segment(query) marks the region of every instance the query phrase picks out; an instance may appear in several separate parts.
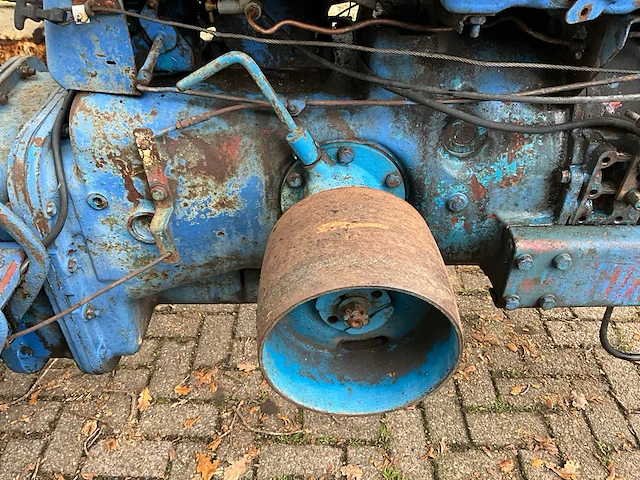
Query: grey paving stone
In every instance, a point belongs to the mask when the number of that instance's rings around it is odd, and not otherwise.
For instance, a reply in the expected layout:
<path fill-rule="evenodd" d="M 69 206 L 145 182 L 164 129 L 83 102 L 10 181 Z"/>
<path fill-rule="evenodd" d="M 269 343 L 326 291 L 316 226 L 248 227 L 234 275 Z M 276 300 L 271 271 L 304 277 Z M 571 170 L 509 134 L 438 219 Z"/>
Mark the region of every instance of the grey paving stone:
<path fill-rule="evenodd" d="M 211 453 L 206 448 L 208 443 L 202 442 L 184 441 L 182 440 L 173 444 L 173 448 L 175 453 L 175 458 L 171 463 L 171 467 L 168 480 L 180 480 L 191 479 L 196 476 L 196 453 Z"/>
<path fill-rule="evenodd" d="M 596 457 L 595 441 L 591 435 L 590 430 L 581 413 L 577 412 L 566 412 L 568 413 L 550 414 L 547 416 L 555 442 L 566 459 L 579 463 L 581 468 L 581 473 L 580 478 L 601 478 L 606 472 Z"/>
<path fill-rule="evenodd" d="M 482 354 L 487 360 L 489 366 L 495 377 L 503 377 L 524 376 L 526 369 L 526 365 L 521 355 L 521 351 L 515 352 L 508 349 L 505 345 L 504 347 L 499 347 L 486 349 Z"/>
<path fill-rule="evenodd" d="M 257 447 L 255 444 L 255 434 L 245 429 L 235 428 L 231 434 L 224 438 L 221 444 L 216 450 L 216 455 L 223 466 L 230 464 L 240 458 L 248 452 L 251 445 L 254 451 Z M 253 458 L 241 478 L 243 480 L 253 479 L 253 466 L 259 462 L 258 458 Z"/>
<path fill-rule="evenodd" d="M 140 368 L 135 370 L 123 369 L 117 370 L 110 386 L 110 390 L 121 390 L 125 392 L 140 392 L 144 387 L 148 385 L 151 373 L 148 368 Z"/>
<path fill-rule="evenodd" d="M 96 412 L 96 406 L 94 402 L 88 403 L 73 402 L 64 405 L 61 415 L 52 433 L 41 464 L 41 472 L 53 474 L 58 473 L 70 475 L 75 474 L 83 454 L 83 444 L 87 437 L 82 432 L 82 427 Z"/>
<path fill-rule="evenodd" d="M 479 267 L 469 266 L 463 266 L 458 268 L 458 272 L 461 278 L 465 292 L 487 292 L 492 285 L 488 278 Z"/>
<path fill-rule="evenodd" d="M 269 480 L 287 475 L 312 476 L 330 478 L 340 478 L 340 472 L 342 453 L 340 449 L 328 446 L 288 445 L 266 445 L 261 451 L 257 475 L 257 480 Z"/>
<path fill-rule="evenodd" d="M 494 403 L 496 399 L 495 391 L 488 367 L 481 365 L 476 365 L 476 371 L 468 375 L 469 379 L 463 378 L 457 380 L 458 387 L 460 391 L 463 406 L 467 408 L 478 405 L 488 405 Z"/>
<path fill-rule="evenodd" d="M 57 370 L 42 383 L 42 390 L 39 396 L 40 399 L 54 398 L 58 399 L 73 400 L 81 398 L 85 400 L 91 397 L 99 397 L 111 381 L 111 375 L 91 375 L 83 373 L 75 367 L 64 370 Z"/>
<path fill-rule="evenodd" d="M 417 480 L 429 480 L 433 478 L 433 471 L 430 463 L 422 457 L 426 452 L 426 441 L 421 412 L 417 409 L 405 409 L 386 414 L 384 421 L 390 434 L 390 447 L 392 455 L 404 477 Z"/>
<path fill-rule="evenodd" d="M 258 367 L 258 360 L 257 343 L 255 339 L 247 338 L 232 340 L 231 351 L 231 355 L 229 364 L 231 368 L 237 368 L 238 364 L 250 364 Z"/>
<path fill-rule="evenodd" d="M 191 339 L 197 337 L 200 326 L 203 320 L 203 313 L 188 311 L 183 313 L 154 313 L 151 319 L 146 335 L 148 337 L 165 337 L 183 339 Z"/>
<path fill-rule="evenodd" d="M 256 327 L 256 312 L 257 304 L 243 304 L 239 306 L 238 317 L 238 321 L 235 334 L 236 338 L 256 338 L 257 334 Z"/>
<path fill-rule="evenodd" d="M 572 310 L 579 319 L 586 320 L 601 321 L 604 315 L 605 307 L 573 307 Z M 638 312 L 639 312 L 638 307 L 615 307 L 612 317 L 613 322 L 626 321 L 638 321 L 640 318 Z"/>
<path fill-rule="evenodd" d="M 454 292 L 458 294 L 465 293 L 464 288 L 461 277 L 457 270 L 458 266 L 446 266 L 446 270 L 451 284 Z"/>
<path fill-rule="evenodd" d="M 596 355 L 601 365 L 613 388 L 613 393 L 623 406 L 628 410 L 640 410 L 640 376 L 636 366 L 632 363 L 622 360 L 617 359 L 607 354 L 604 350 L 598 349 Z"/>
<path fill-rule="evenodd" d="M 438 444 L 441 440 L 446 438 L 448 443 L 459 445 L 467 445 L 469 440 L 467 429 L 453 382 L 449 381 L 434 394 L 426 398 L 423 402 L 425 416 L 430 439 L 434 444 Z"/>
<path fill-rule="evenodd" d="M 119 364 L 120 367 L 129 368 L 147 367 L 152 366 L 156 359 L 158 350 L 161 342 L 157 339 L 145 338 L 139 350 L 136 354 L 123 356 Z"/>
<path fill-rule="evenodd" d="M 549 310 L 536 309 L 543 320 L 571 320 L 576 318 L 574 311 L 574 309 L 562 307 L 560 308 L 556 308 Z"/>
<path fill-rule="evenodd" d="M 206 315 L 202 326 L 201 335 L 199 340 L 195 363 L 195 367 L 209 366 L 209 367 L 222 364 L 229 355 L 231 347 L 233 329 L 235 322 L 237 316 L 230 314 L 223 314 L 219 315 Z"/>
<path fill-rule="evenodd" d="M 0 398 L 6 398 L 11 399 L 25 394 L 31 387 L 37 378 L 37 375 L 22 374 L 13 372 L 6 368 L 5 370 L 3 382 L 0 391 Z M 44 383 L 45 383 L 54 375 L 50 372 L 46 378 L 45 376 Z M 0 404 L 3 403 L 1 400 Z"/>
<path fill-rule="evenodd" d="M 273 391 L 270 387 L 266 387 L 266 393 L 265 400 L 260 404 L 261 422 L 262 427 L 268 430 L 285 431 L 289 431 L 295 429 L 299 415 L 299 409 L 296 405 L 282 397 Z"/>
<path fill-rule="evenodd" d="M 583 350 L 573 349 L 541 349 L 536 357 L 527 357 L 526 360 L 529 368 L 529 372 L 534 376 L 580 377 L 591 376 L 597 376 L 600 371 L 591 353 Z"/>
<path fill-rule="evenodd" d="M 159 356 L 154 370 L 151 379 L 149 387 L 153 397 L 178 398 L 173 389 L 188 377 L 191 365 L 191 361 L 195 343 L 191 341 L 184 343 L 169 340 L 164 342 L 159 352 Z"/>
<path fill-rule="evenodd" d="M 43 440 L 29 440 L 11 439 L 8 442 L 0 459 L 0 480 L 13 480 L 25 478 L 31 478 L 45 441 Z"/>
<path fill-rule="evenodd" d="M 554 465 L 558 465 L 561 463 L 557 456 L 553 456 L 543 451 L 533 452 L 526 450 L 519 450 L 518 457 L 524 475 L 527 480 L 559 480 L 559 477 L 550 469 L 544 465 L 538 465 L 539 461 L 549 462 Z"/>
<path fill-rule="evenodd" d="M 379 480 L 384 478 L 382 473 L 384 462 L 384 452 L 377 447 L 365 446 L 347 446 L 347 464 L 360 468 L 362 475 L 362 479 Z"/>
<path fill-rule="evenodd" d="M 219 369 L 203 367 L 194 371 L 188 381 L 188 384 L 192 389 L 189 395 L 191 399 L 209 400 L 213 401 L 220 407 L 224 406 L 228 403 L 236 403 L 242 400 L 252 400 L 259 401 L 258 399 L 267 395 L 266 393 L 260 393 L 264 390 L 266 392 L 268 388 L 262 381 L 260 372 L 254 371 L 247 375 L 237 370 Z M 204 384 L 200 382 L 197 375 L 202 374 L 206 375 L 212 371 L 216 373 L 213 377 L 214 389 L 208 384 Z"/>
<path fill-rule="evenodd" d="M 170 304 L 168 309 L 162 310 L 162 313 L 175 313 L 177 314 L 182 313 L 197 312 L 212 315 L 232 314 L 236 314 L 238 310 L 238 304 Z"/>
<path fill-rule="evenodd" d="M 60 407 L 60 403 L 39 401 L 37 405 L 33 406 L 24 404 L 15 405 L 0 413 L 0 432 L 8 432 L 25 434 L 42 433 L 50 431 L 57 416 Z"/>
<path fill-rule="evenodd" d="M 377 415 L 355 417 L 333 416 L 310 411 L 304 411 L 304 427 L 310 429 L 312 435 L 316 437 L 328 436 L 337 439 L 356 439 L 374 442 L 380 438 L 381 416 Z"/>
<path fill-rule="evenodd" d="M 98 404 L 95 417 L 108 427 L 107 431 L 112 434 L 118 434 L 125 431 L 130 427 L 137 422 L 137 400 L 138 396 L 137 393 L 132 396 L 123 394 L 112 394 L 107 397 L 103 397 Z"/>
<path fill-rule="evenodd" d="M 218 412 L 215 406 L 206 404 L 196 405 L 188 403 L 184 404 L 166 404 L 153 404 L 141 414 L 140 425 L 140 431 L 149 438 L 166 437 L 209 437 L 214 436 L 217 430 Z M 189 428 L 188 423 L 193 423 Z"/>
<path fill-rule="evenodd" d="M 547 429 L 543 421 L 537 414 L 531 413 L 511 413 L 507 414 L 491 413 L 468 413 L 466 416 L 469 427 L 472 442 L 479 445 L 486 445 L 505 446 L 510 444 L 519 445 L 525 444 L 535 436 L 545 437 L 548 436 Z"/>
<path fill-rule="evenodd" d="M 636 439 L 640 440 L 640 413 L 636 413 L 638 414 L 629 414 L 628 417 L 630 423 L 633 430 L 634 430 L 636 437 Z"/>
<path fill-rule="evenodd" d="M 510 405 L 521 408 L 529 407 L 562 408 L 567 408 L 567 399 L 570 395 L 572 390 L 570 382 L 566 379 L 544 378 L 525 378 L 511 379 L 497 378 L 496 384 L 502 398 Z"/>
<path fill-rule="evenodd" d="M 538 311 L 534 309 L 520 309 L 514 311 L 508 312 L 508 324 L 512 325 L 513 331 L 511 338 L 512 342 L 517 346 L 521 345 L 530 349 L 534 347 L 539 349 L 552 347 L 553 343 L 546 330 L 544 322 L 542 321 Z"/>
<path fill-rule="evenodd" d="M 591 347 L 599 344 L 599 322 L 581 321 L 548 321 L 547 326 L 555 345 L 562 347 Z"/>
<path fill-rule="evenodd" d="M 634 322 L 619 322 L 614 325 L 610 335 L 610 341 L 616 347 L 629 352 L 636 352 L 640 351 L 640 323 Z M 614 342 L 614 340 L 618 340 L 618 342 Z"/>
<path fill-rule="evenodd" d="M 502 310 L 496 309 L 488 295 L 479 296 L 478 294 L 471 296 L 458 296 L 457 301 L 461 318 L 464 324 L 477 327 L 489 323 L 489 320 L 502 320 L 506 318 Z"/>
<path fill-rule="evenodd" d="M 157 479 L 164 478 L 169 459 L 169 454 L 173 447 L 170 441 L 119 441 L 115 450 L 109 449 L 105 441 L 100 441 L 89 450 L 89 455 L 82 469 L 83 474 L 95 474 L 99 476 L 114 477 L 143 477 Z"/>
<path fill-rule="evenodd" d="M 626 480 L 640 480 L 640 451 L 634 451 L 632 452 L 624 452 L 614 453 L 612 456 L 613 463 L 615 467 L 615 473 Z"/>
<path fill-rule="evenodd" d="M 438 478 L 445 480 L 493 480 L 497 479 L 506 480 L 520 480 L 522 478 L 519 472 L 518 460 L 515 454 L 506 452 L 490 452 L 486 454 L 483 452 L 475 450 L 471 450 L 461 452 L 449 453 L 436 460 Z M 504 472 L 500 465 L 507 465 L 509 461 L 513 462 L 513 470 Z M 509 470 L 508 466 L 504 466 L 506 470 Z"/>

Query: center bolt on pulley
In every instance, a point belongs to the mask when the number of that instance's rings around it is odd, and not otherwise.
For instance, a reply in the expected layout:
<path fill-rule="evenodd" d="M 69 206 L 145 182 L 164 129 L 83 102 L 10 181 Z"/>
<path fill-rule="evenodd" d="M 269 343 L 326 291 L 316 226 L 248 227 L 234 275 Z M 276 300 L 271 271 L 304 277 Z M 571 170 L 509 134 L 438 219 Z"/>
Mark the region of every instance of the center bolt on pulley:
<path fill-rule="evenodd" d="M 414 403 L 438 387 L 456 369 L 462 349 L 460 322 L 454 296 L 440 252 L 424 220 L 413 207 L 393 193 L 365 187 L 342 187 L 315 193 L 291 205 L 277 223 L 269 238 L 261 274 L 257 315 L 260 364 L 266 379 L 281 395 L 306 408 L 337 414 L 359 415 L 381 413 Z"/>

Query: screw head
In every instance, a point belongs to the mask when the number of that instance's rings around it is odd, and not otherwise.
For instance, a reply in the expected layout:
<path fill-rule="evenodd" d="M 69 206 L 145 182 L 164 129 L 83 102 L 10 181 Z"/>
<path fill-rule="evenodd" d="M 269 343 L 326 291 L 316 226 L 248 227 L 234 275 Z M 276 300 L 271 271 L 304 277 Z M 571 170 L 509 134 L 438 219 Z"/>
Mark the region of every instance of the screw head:
<path fill-rule="evenodd" d="M 572 175 L 570 170 L 566 169 L 559 172 L 559 180 L 561 184 L 566 184 L 570 183 L 572 179 Z"/>
<path fill-rule="evenodd" d="M 447 201 L 447 208 L 454 212 L 459 212 L 465 209 L 468 204 L 468 200 L 465 194 L 459 193 L 451 195 Z"/>
<path fill-rule="evenodd" d="M 539 299 L 538 303 L 539 305 L 542 309 L 547 310 L 551 309 L 555 307 L 557 303 L 556 299 L 554 295 L 548 294 L 549 295 L 545 295 Z"/>
<path fill-rule="evenodd" d="M 53 201 L 49 201 L 46 203 L 45 210 L 46 214 L 50 217 L 56 216 L 57 212 L 57 206 Z"/>
<path fill-rule="evenodd" d="M 341 147 L 338 149 L 337 156 L 338 160 L 340 163 L 347 164 L 351 163 L 354 159 L 355 154 L 353 148 L 351 147 Z"/>
<path fill-rule="evenodd" d="M 561 253 L 554 257 L 552 262 L 555 267 L 560 270 L 566 270 L 571 266 L 572 262 L 572 256 L 568 253 Z"/>
<path fill-rule="evenodd" d="M 73 274 L 74 273 L 76 273 L 78 269 L 78 265 L 76 260 L 74 258 L 70 258 L 72 259 L 69 259 L 67 267 L 69 272 Z"/>
<path fill-rule="evenodd" d="M 86 320 L 90 320 L 95 318 L 98 316 L 98 312 L 94 305 L 90 304 L 87 304 L 84 309 L 84 317 Z"/>
<path fill-rule="evenodd" d="M 516 259 L 516 265 L 518 269 L 522 271 L 526 271 L 532 268 L 534 260 L 531 254 L 524 254 L 519 256 Z"/>
<path fill-rule="evenodd" d="M 518 308 L 520 303 L 520 297 L 517 295 L 508 295 L 503 298 L 503 299 L 505 303 L 505 309 L 508 310 L 514 310 Z"/>
<path fill-rule="evenodd" d="M 21 65 L 19 69 L 19 73 L 21 78 L 23 79 L 36 75 L 36 69 L 27 65 Z"/>
<path fill-rule="evenodd" d="M 152 186 L 151 192 L 152 198 L 156 201 L 162 201 L 166 199 L 168 195 L 168 194 L 165 187 L 161 185 L 157 185 L 153 187 Z"/>
<path fill-rule="evenodd" d="M 295 103 L 288 103 L 286 107 L 289 113 L 294 116 L 298 115 L 300 113 L 300 109 L 298 105 Z"/>
<path fill-rule="evenodd" d="M 478 129 L 473 125 L 464 123 L 459 125 L 453 133 L 452 140 L 456 145 L 461 146 L 466 146 L 472 143 L 476 138 L 478 134 Z"/>
<path fill-rule="evenodd" d="M 301 174 L 297 172 L 290 172 L 286 180 L 287 184 L 292 188 L 298 188 L 302 186 L 303 184 L 303 179 Z"/>
<path fill-rule="evenodd" d="M 370 319 L 367 307 L 357 302 L 353 302 L 345 307 L 344 310 L 343 320 L 345 325 L 349 328 L 359 329 L 369 324 Z"/>
<path fill-rule="evenodd" d="M 395 188 L 399 187 L 402 183 L 402 178 L 399 173 L 394 172 L 387 175 L 385 179 L 385 183 L 387 187 L 391 188 Z"/>

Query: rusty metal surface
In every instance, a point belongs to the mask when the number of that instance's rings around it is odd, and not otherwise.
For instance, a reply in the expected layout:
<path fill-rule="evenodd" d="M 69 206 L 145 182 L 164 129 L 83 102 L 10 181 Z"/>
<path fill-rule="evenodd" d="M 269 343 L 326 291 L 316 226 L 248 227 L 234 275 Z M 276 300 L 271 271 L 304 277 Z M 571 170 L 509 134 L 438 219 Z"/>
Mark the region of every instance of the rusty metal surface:
<path fill-rule="evenodd" d="M 404 293 L 436 308 L 429 313 L 415 309 L 412 313 L 419 325 L 410 333 L 424 345 L 441 340 L 430 337 L 441 335 L 435 319 L 444 316 L 451 325 L 458 346 L 462 343 L 460 322 L 454 295 L 438 248 L 423 218 L 411 205 L 391 194 L 370 188 L 349 187 L 326 191 L 310 196 L 292 207 L 281 218 L 269 237 L 262 270 L 257 311 L 259 354 L 264 368 L 266 345 L 279 323 L 298 307 L 331 292 L 367 289 Z M 343 382 L 370 383 L 385 381 L 375 378 L 389 366 L 380 365 L 373 356 L 362 358 L 362 351 L 357 354 L 364 363 L 354 371 L 344 373 Z M 418 349 L 399 349 L 394 361 L 394 373 L 400 378 L 412 370 L 425 352 Z M 314 360 L 315 349 L 306 360 L 318 368 L 323 360 Z M 339 413 L 347 413 L 338 407 L 334 410 L 307 404 L 311 408 Z M 411 403 L 417 399 L 406 395 L 395 400 L 401 403 Z M 292 397 L 272 382 L 269 372 L 265 370 L 266 376 L 276 389 L 286 396 Z M 341 354 L 337 354 L 331 368 L 339 368 Z M 363 413 L 355 408 L 348 413 Z M 420 323 L 427 325 L 426 330 L 421 330 Z M 370 411 L 385 407 L 374 406 Z"/>

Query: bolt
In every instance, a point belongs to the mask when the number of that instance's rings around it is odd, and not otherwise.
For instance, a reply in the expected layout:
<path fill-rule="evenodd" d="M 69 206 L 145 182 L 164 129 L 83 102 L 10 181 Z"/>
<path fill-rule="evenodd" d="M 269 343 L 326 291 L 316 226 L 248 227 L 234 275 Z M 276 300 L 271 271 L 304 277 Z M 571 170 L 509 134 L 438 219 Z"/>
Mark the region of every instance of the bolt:
<path fill-rule="evenodd" d="M 625 197 L 628 203 L 636 210 L 640 210 L 640 191 L 636 190 L 632 190 L 627 193 L 626 197 Z"/>
<path fill-rule="evenodd" d="M 526 271 L 532 268 L 534 260 L 531 254 L 524 254 L 519 256 L 516 259 L 516 265 L 518 269 L 522 271 Z"/>
<path fill-rule="evenodd" d="M 640 127 L 640 114 L 632 110 L 628 109 L 627 109 L 624 114 L 626 116 L 632 120 L 637 124 L 635 125 Z"/>
<path fill-rule="evenodd" d="M 347 164 L 351 163 L 354 159 L 355 154 L 353 148 L 349 147 L 341 147 L 338 149 L 337 156 L 338 160 L 340 163 Z"/>
<path fill-rule="evenodd" d="M 570 183 L 572 179 L 572 175 L 570 170 L 566 169 L 559 172 L 559 180 L 561 184 L 566 184 Z"/>
<path fill-rule="evenodd" d="M 468 200 L 465 194 L 460 193 L 456 193 L 451 196 L 447 201 L 447 208 L 454 212 L 459 212 L 465 209 L 468 204 Z"/>
<path fill-rule="evenodd" d="M 555 267 L 560 270 L 567 270 L 571 266 L 572 262 L 572 256 L 568 253 L 561 253 L 553 258 L 552 262 Z"/>
<path fill-rule="evenodd" d="M 477 135 L 477 129 L 475 126 L 467 124 L 461 124 L 454 132 L 452 137 L 452 141 L 456 144 L 460 146 L 465 146 L 469 145 L 476 139 Z"/>
<path fill-rule="evenodd" d="M 151 193 L 152 197 L 154 200 L 159 202 L 164 200 L 168 197 L 168 193 L 165 187 L 161 185 L 157 185 L 153 187 L 152 186 Z"/>
<path fill-rule="evenodd" d="M 0 93 L 0 105 L 5 105 L 8 103 L 9 99 L 8 95 L 4 93 Z"/>
<path fill-rule="evenodd" d="M 391 173 L 386 176 L 385 181 L 386 186 L 390 188 L 396 188 L 402 185 L 402 178 L 399 173 Z"/>
<path fill-rule="evenodd" d="M 550 294 L 544 296 L 539 299 L 538 303 L 541 308 L 545 310 L 549 310 L 555 307 L 557 302 L 555 296 Z"/>
<path fill-rule="evenodd" d="M 51 218 L 57 214 L 57 208 L 56 204 L 52 201 L 48 201 L 46 204 L 45 209 L 46 214 Z"/>
<path fill-rule="evenodd" d="M 505 307 L 503 307 L 507 310 L 514 310 L 518 308 L 520 303 L 520 297 L 517 295 L 508 295 L 503 298 L 503 299 L 505 303 Z"/>
<path fill-rule="evenodd" d="M 23 79 L 36 75 L 36 69 L 27 65 L 21 65 L 19 69 L 19 73 L 21 78 Z"/>
<path fill-rule="evenodd" d="M 298 115 L 300 113 L 300 109 L 297 103 L 287 103 L 287 109 L 290 114 L 294 116 Z"/>
<path fill-rule="evenodd" d="M 95 318 L 98 316 L 98 312 L 94 305 L 90 304 L 87 304 L 84 309 L 84 317 L 86 320 L 90 320 Z"/>
<path fill-rule="evenodd" d="M 76 273 L 78 269 L 77 261 L 73 258 L 68 261 L 67 269 L 68 268 L 69 273 Z"/>
<path fill-rule="evenodd" d="M 469 18 L 469 22 L 471 23 L 472 27 L 470 33 L 470 38 L 476 38 L 480 36 L 481 25 L 484 25 L 486 22 L 486 17 L 482 16 L 474 16 Z"/>
<path fill-rule="evenodd" d="M 75 15 L 76 22 L 77 20 L 78 22 L 82 21 L 83 17 L 81 13 L 79 13 Z"/>
<path fill-rule="evenodd" d="M 343 319 L 344 323 L 348 328 L 352 328 L 359 329 L 369 324 L 370 319 L 369 318 L 368 309 L 364 306 L 359 303 L 354 301 L 346 306 L 344 310 L 344 314 Z"/>
<path fill-rule="evenodd" d="M 294 171 L 289 173 L 286 180 L 287 184 L 292 188 L 298 188 L 302 186 L 303 184 L 303 179 L 301 174 L 297 172 Z"/>

